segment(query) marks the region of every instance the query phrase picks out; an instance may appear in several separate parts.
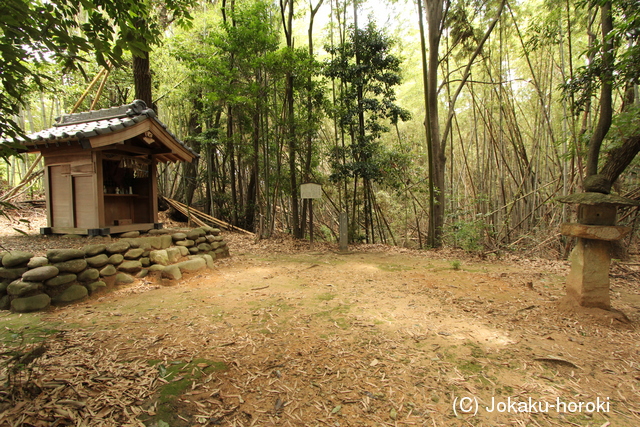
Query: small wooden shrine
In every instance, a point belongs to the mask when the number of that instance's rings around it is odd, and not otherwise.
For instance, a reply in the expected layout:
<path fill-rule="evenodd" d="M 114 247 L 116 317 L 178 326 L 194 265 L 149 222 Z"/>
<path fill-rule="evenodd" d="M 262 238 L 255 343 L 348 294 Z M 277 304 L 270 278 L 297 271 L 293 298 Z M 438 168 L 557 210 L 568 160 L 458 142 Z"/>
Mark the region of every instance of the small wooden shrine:
<path fill-rule="evenodd" d="M 103 235 L 133 231 L 144 231 L 162 226 L 158 222 L 157 181 L 157 162 L 193 161 L 198 156 L 174 136 L 143 101 L 137 100 L 131 104 L 107 109 L 67 115 L 57 119 L 58 123 L 53 127 L 31 135 L 19 142 L 30 152 L 40 151 L 44 159 L 44 170 L 48 227 L 40 229 L 42 234 L 66 234 Z"/>

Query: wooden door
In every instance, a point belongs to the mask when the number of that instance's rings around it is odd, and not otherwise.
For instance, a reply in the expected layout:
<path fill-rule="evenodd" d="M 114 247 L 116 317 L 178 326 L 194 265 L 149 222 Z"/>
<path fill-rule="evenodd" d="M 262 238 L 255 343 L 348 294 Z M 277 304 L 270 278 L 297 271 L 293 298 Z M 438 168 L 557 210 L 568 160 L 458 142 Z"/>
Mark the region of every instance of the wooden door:
<path fill-rule="evenodd" d="M 59 165 L 49 166 L 49 195 L 51 203 L 51 226 L 56 227 L 74 227 L 73 197 L 72 181 L 70 165 Z"/>

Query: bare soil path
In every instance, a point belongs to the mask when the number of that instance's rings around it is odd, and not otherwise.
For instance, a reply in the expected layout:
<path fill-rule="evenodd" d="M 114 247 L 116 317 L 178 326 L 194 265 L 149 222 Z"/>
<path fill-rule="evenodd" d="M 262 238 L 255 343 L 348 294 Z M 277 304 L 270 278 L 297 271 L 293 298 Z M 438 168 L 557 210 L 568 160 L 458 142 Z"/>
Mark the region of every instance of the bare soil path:
<path fill-rule="evenodd" d="M 169 287 L 153 278 L 81 303 L 31 315 L 0 314 L 0 327 L 7 332 L 2 347 L 14 348 L 19 337 L 43 337 L 47 352 L 33 363 L 32 388 L 24 390 L 11 405 L 0 406 L 0 425 L 115 426 L 133 425 L 164 426 L 470 426 L 640 426 L 640 298 L 636 273 L 612 280 L 613 305 L 624 313 L 574 309 L 564 302 L 564 277 L 569 266 L 564 262 L 510 258 L 478 261 L 457 253 L 401 250 L 367 245 L 347 254 L 336 253 L 333 247 L 318 245 L 313 249 L 286 241 L 254 243 L 240 236 L 228 236 L 233 257 L 218 262 L 216 270 L 189 276 Z M 27 349 L 42 344 L 24 344 Z"/>

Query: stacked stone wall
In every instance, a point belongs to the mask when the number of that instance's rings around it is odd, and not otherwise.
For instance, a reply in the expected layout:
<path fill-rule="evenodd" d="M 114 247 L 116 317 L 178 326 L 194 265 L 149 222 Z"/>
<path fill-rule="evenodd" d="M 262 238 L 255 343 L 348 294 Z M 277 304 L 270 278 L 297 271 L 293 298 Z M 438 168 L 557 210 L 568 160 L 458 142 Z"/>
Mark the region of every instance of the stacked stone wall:
<path fill-rule="evenodd" d="M 43 256 L 35 256 L 31 253 L 22 251 L 0 252 L 0 309 L 23 313 L 42 310 L 52 305 L 63 305 L 81 300 L 103 289 L 134 282 L 136 278 L 142 278 L 153 272 L 165 279 L 179 280 L 183 273 L 214 267 L 214 260 L 229 256 L 229 249 L 219 229 L 207 227 L 185 230 L 150 230 L 147 235 L 141 236 L 139 232 L 124 233 L 119 239 L 110 242 L 89 244 L 80 249 L 51 249 Z"/>

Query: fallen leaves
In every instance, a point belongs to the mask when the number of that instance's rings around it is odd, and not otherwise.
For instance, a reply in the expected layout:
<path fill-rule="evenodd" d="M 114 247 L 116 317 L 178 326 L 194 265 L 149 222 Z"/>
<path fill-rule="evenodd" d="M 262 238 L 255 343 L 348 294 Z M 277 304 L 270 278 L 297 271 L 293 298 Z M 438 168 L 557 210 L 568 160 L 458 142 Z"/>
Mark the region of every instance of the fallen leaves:
<path fill-rule="evenodd" d="M 94 334 L 71 330 L 48 341 L 46 353 L 38 360 L 34 362 L 34 370 L 37 374 L 33 381 L 40 391 L 35 397 L 17 394 L 14 398 L 15 406 L 6 409 L 0 415 L 0 425 L 5 421 L 9 425 L 32 425 L 37 427 L 71 423 L 78 426 L 137 426 L 144 425 L 136 417 L 143 412 L 141 406 L 153 393 L 158 372 L 144 360 L 122 360 L 117 352 L 111 352 L 101 348 L 99 338 Z"/>

